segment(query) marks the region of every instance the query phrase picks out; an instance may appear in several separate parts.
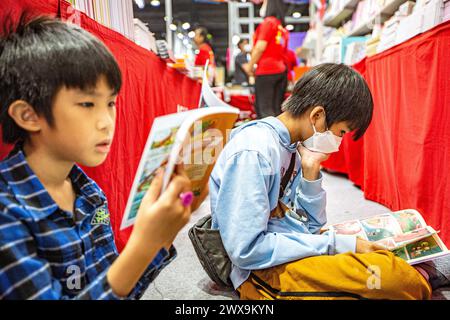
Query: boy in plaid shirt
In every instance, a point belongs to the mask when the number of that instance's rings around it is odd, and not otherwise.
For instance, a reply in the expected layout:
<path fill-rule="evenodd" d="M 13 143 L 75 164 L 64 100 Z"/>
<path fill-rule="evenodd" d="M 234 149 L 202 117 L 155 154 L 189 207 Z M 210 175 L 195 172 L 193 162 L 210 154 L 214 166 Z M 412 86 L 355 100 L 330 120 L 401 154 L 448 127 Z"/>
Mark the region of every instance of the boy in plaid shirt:
<path fill-rule="evenodd" d="M 79 27 L 44 17 L 27 19 L 24 14 L 17 25 L 11 23 L 0 36 L 0 119 L 5 143 L 15 144 L 14 150 L 0 164 L 0 299 L 112 299 L 139 298 L 152 280 L 176 255 L 172 242 L 178 232 L 187 222 L 190 216 L 190 208 L 182 205 L 179 194 L 190 189 L 190 182 L 179 169 L 166 191 L 160 195 L 162 181 L 161 172 L 155 179 L 142 203 L 133 232 L 123 252 L 119 255 L 115 245 L 110 225 L 107 199 L 101 189 L 76 165 L 97 166 L 107 157 L 114 133 L 116 112 L 116 98 L 121 86 L 121 73 L 113 56 L 99 40 Z"/>

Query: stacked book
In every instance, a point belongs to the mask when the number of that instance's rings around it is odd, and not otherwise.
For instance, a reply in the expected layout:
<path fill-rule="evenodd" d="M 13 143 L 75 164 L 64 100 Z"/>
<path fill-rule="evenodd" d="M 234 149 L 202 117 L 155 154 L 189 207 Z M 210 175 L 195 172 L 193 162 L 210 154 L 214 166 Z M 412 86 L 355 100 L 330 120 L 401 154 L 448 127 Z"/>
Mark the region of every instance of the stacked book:
<path fill-rule="evenodd" d="M 156 53 L 158 52 L 156 46 L 156 40 L 153 33 L 151 32 L 145 23 L 144 23 L 140 20 L 136 18 L 134 20 L 134 35 L 135 43 L 143 47 Z"/>
<path fill-rule="evenodd" d="M 380 44 L 377 50 L 379 52 L 383 51 L 403 41 L 399 41 L 399 34 L 403 33 L 401 30 L 399 31 L 401 25 L 403 20 L 404 20 L 414 12 L 415 3 L 411 1 L 407 1 L 401 5 L 392 17 L 384 24 L 381 36 Z M 416 19 L 416 21 L 411 23 L 411 21 L 405 24 L 410 25 L 421 21 L 421 17 L 414 17 L 409 20 Z M 420 32 L 420 27 L 419 27 L 409 29 L 411 30 L 416 30 L 411 33 L 416 33 Z"/>
<path fill-rule="evenodd" d="M 444 11 L 443 22 L 448 21 L 450 20 L 450 0 L 444 0 Z"/>
<path fill-rule="evenodd" d="M 122 34 L 128 38 L 134 40 L 133 4 L 132 0 L 68 0 L 73 6 L 76 9 L 83 12 L 90 17 L 100 23 Z"/>
<path fill-rule="evenodd" d="M 444 12 L 444 4 L 443 0 L 425 0 L 425 4 L 423 10 L 424 19 L 423 23 L 422 32 L 424 32 L 430 29 L 443 22 Z"/>
<path fill-rule="evenodd" d="M 380 42 L 380 35 L 373 37 L 366 41 L 366 53 L 367 57 L 373 56 L 373 55 L 377 54 L 377 49 Z"/>
<path fill-rule="evenodd" d="M 353 42 L 347 45 L 346 53 L 345 54 L 344 60 L 343 62 L 348 65 L 352 65 L 358 62 L 366 56 L 366 44 L 365 40 L 360 42 Z"/>
<path fill-rule="evenodd" d="M 361 0 L 358 4 L 354 13 L 352 17 L 352 25 L 354 29 L 361 25 L 370 21 L 370 19 L 380 12 L 380 10 L 391 0 Z"/>
<path fill-rule="evenodd" d="M 381 52 L 387 49 L 396 45 L 396 38 L 397 32 L 400 22 L 404 17 L 396 14 L 393 16 L 387 21 L 385 23 L 381 33 L 379 47 L 378 45 L 377 52 Z"/>

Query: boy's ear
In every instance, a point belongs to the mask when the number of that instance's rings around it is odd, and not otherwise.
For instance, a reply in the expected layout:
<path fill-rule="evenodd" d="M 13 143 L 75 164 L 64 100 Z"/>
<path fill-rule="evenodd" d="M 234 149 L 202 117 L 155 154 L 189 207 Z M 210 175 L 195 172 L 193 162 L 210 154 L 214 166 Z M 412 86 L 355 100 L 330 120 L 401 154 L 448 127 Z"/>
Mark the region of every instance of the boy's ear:
<path fill-rule="evenodd" d="M 324 106 L 315 106 L 310 113 L 310 119 L 312 123 L 314 123 L 322 118 L 322 117 L 325 118 L 325 111 L 323 107 Z"/>
<path fill-rule="evenodd" d="M 37 132 L 41 130 L 41 124 L 39 118 L 34 109 L 31 105 L 26 102 L 22 100 L 15 101 L 9 106 L 8 111 L 9 116 L 12 118 L 19 127 L 29 132 Z"/>

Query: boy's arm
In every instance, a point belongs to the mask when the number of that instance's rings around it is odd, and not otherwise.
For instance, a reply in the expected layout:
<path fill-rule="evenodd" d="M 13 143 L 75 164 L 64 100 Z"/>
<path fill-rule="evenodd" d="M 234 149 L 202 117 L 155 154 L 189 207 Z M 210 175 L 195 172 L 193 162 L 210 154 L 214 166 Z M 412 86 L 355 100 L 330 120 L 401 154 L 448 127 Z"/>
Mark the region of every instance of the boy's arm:
<path fill-rule="evenodd" d="M 135 300 L 140 299 L 147 289 L 150 284 L 154 281 L 161 271 L 165 267 L 176 258 L 177 254 L 175 247 L 171 244 L 170 248 L 164 248 L 160 250 L 160 251 L 150 264 L 147 269 L 141 277 L 131 293 L 130 293 L 128 297 Z"/>
<path fill-rule="evenodd" d="M 22 222 L 3 212 L 0 216 L 0 299 L 43 299 L 47 300 L 62 299 L 68 299 L 62 293 L 61 286 L 58 280 L 52 277 L 51 269 L 49 263 L 38 256 L 34 238 L 29 232 L 29 230 Z M 75 298 L 82 299 L 120 299 L 112 291 L 106 278 L 106 272 L 104 272 L 81 293 Z"/>
<path fill-rule="evenodd" d="M 296 260 L 305 257 L 336 253 L 336 238 L 335 234 L 320 235 L 300 233 L 295 230 L 287 230 L 287 232 L 268 232 L 268 225 L 270 214 L 269 194 L 272 187 L 280 181 L 272 181 L 274 177 L 270 162 L 255 151 L 242 151 L 228 159 L 223 168 L 218 168 L 214 170 L 223 170 L 220 175 L 222 178 L 220 188 L 217 193 L 210 195 L 215 198 L 214 217 L 217 222 L 224 245 L 233 263 L 240 268 L 250 270 L 261 269 Z M 210 189 L 214 190 L 214 181 L 211 181 Z"/>
<path fill-rule="evenodd" d="M 309 220 L 308 227 L 309 231 L 314 234 L 319 233 L 320 229 L 327 223 L 326 210 L 326 193 L 322 187 L 322 175 L 319 173 L 319 178 L 313 181 L 306 180 L 303 176 L 301 170 L 297 177 L 299 180 L 295 194 L 295 201 L 296 207 L 300 207 L 304 209 L 308 215 Z"/>
<path fill-rule="evenodd" d="M 301 206 L 308 214 L 309 219 L 308 230 L 315 234 L 320 233 L 320 229 L 327 223 L 326 210 L 326 194 L 322 187 L 322 175 L 320 171 L 320 163 L 328 159 L 329 155 L 310 151 L 300 144 L 299 147 L 299 152 L 301 156 L 301 171 L 299 175 L 300 181 L 297 188 L 295 201 L 297 206 Z M 356 252 L 356 236 L 348 236 L 336 235 L 332 233 L 323 233 L 323 235 L 328 235 L 335 238 L 335 249 L 336 253 L 341 253 L 349 251 Z"/>

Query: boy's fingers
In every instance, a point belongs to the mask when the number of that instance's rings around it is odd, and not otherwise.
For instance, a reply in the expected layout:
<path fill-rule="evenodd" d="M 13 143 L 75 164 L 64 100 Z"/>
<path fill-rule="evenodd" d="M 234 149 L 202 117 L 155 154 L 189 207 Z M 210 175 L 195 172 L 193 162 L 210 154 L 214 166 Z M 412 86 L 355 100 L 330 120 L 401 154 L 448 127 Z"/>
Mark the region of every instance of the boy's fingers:
<path fill-rule="evenodd" d="M 177 166 L 176 164 L 175 170 L 174 170 L 177 176 L 178 175 L 179 175 L 183 177 L 188 178 L 188 177 L 183 164 L 178 164 Z"/>
<path fill-rule="evenodd" d="M 163 182 L 163 172 L 162 170 L 158 170 L 151 184 L 144 197 L 142 201 L 149 204 L 153 204 L 158 199 L 160 195 Z"/>
<path fill-rule="evenodd" d="M 189 179 L 186 179 L 188 178 L 177 175 L 171 181 L 166 191 L 163 195 L 169 197 L 172 201 L 176 199 L 173 198 L 178 198 L 179 200 L 179 195 L 184 192 L 191 191 L 191 187 Z"/>
<path fill-rule="evenodd" d="M 374 249 L 377 250 L 387 250 L 387 249 L 386 247 L 379 244 L 374 244 Z"/>

